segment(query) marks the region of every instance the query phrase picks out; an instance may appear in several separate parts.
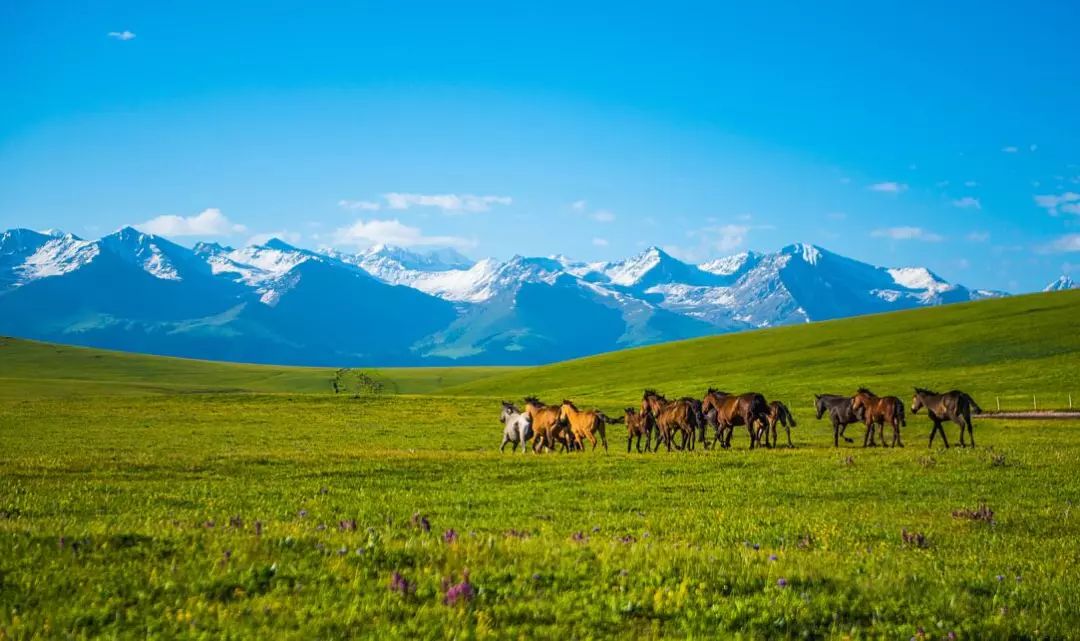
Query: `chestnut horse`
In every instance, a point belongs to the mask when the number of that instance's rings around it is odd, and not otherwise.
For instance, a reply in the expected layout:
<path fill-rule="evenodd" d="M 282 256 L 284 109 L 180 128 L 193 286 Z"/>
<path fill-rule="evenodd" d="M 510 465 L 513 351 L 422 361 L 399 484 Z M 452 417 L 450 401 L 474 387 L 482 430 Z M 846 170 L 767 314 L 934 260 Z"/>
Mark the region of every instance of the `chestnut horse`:
<path fill-rule="evenodd" d="M 599 434 L 604 450 L 608 449 L 606 437 L 606 424 L 623 423 L 623 418 L 610 418 L 599 410 L 579 410 L 570 400 L 563 400 L 559 412 L 559 421 L 568 423 L 576 445 L 579 449 L 583 449 L 583 441 L 587 440 L 592 444 L 594 452 L 597 446 L 596 434 Z"/>
<path fill-rule="evenodd" d="M 529 416 L 534 434 L 533 448 L 535 452 L 540 452 L 545 448 L 553 451 L 555 442 L 559 442 L 563 447 L 563 451 L 570 449 L 571 441 L 566 429 L 560 422 L 560 408 L 546 405 L 537 398 L 531 396 L 524 399 L 526 412 Z"/>
<path fill-rule="evenodd" d="M 874 435 L 874 429 L 876 424 L 882 447 L 886 446 L 884 427 L 886 423 L 891 425 L 893 433 L 892 447 L 903 447 L 900 435 L 900 426 L 906 426 L 903 403 L 900 399 L 894 396 L 878 397 L 865 387 L 860 387 L 852 400 L 852 411 L 857 414 L 861 411 L 867 431 L 864 441 L 864 446 L 875 446 Z"/>
<path fill-rule="evenodd" d="M 628 437 L 627 444 L 627 452 L 631 453 L 631 445 L 636 436 L 636 445 L 638 453 L 642 453 L 641 439 L 644 436 L 646 440 L 644 452 L 648 452 L 651 448 L 651 434 L 653 427 L 653 421 L 652 414 L 648 412 L 640 412 L 631 406 L 624 409 L 624 419 L 627 426 Z"/>
<path fill-rule="evenodd" d="M 676 432 L 681 434 L 682 438 L 676 449 L 693 448 L 695 441 L 695 431 L 703 431 L 703 424 L 699 423 L 700 412 L 692 400 L 684 399 L 669 401 L 662 395 L 651 389 L 646 389 L 643 394 L 642 403 L 642 413 L 649 413 L 652 417 L 658 433 L 656 445 L 653 451 L 659 451 L 659 445 L 662 441 L 670 452 L 672 448 L 673 438 Z"/>
<path fill-rule="evenodd" d="M 769 409 L 765 397 L 759 393 L 748 393 L 735 395 L 709 387 L 702 402 L 702 412 L 711 416 L 715 422 L 715 443 L 720 443 L 722 447 L 729 449 L 734 427 L 740 425 L 746 425 L 750 438 L 750 448 L 752 449 L 759 444 L 759 430 L 755 428 L 755 423 L 762 426 L 767 425 Z"/>
<path fill-rule="evenodd" d="M 798 425 L 786 405 L 779 401 L 772 401 L 768 405 L 767 425 L 763 426 L 765 445 L 769 447 L 774 447 L 778 445 L 777 428 L 777 424 L 782 425 L 785 429 L 789 448 L 794 448 L 791 438 L 790 428 Z M 770 431 L 772 439 L 770 444 Z"/>
<path fill-rule="evenodd" d="M 965 430 L 971 438 L 971 446 L 976 447 L 972 430 L 971 413 L 982 414 L 981 409 L 969 394 L 958 390 L 953 390 L 944 394 L 940 394 L 921 388 L 916 388 L 911 409 L 913 414 L 917 413 L 920 408 L 926 407 L 929 416 L 934 423 L 929 442 L 931 447 L 935 434 L 940 432 L 945 448 L 949 447 L 945 432 L 942 426 L 943 421 L 950 420 L 960 425 L 960 447 L 967 447 L 964 438 Z"/>

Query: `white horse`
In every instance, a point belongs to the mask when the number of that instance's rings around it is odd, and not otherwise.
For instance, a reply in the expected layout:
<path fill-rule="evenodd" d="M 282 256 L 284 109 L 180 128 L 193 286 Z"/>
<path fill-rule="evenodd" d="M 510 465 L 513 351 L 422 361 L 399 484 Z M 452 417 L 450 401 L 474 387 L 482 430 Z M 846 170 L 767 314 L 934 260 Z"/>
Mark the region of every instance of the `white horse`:
<path fill-rule="evenodd" d="M 531 419 L 529 415 L 520 411 L 511 403 L 502 401 L 503 408 L 499 419 L 504 425 L 503 439 L 500 448 L 500 452 L 504 451 L 506 443 L 512 443 L 512 453 L 520 443 L 523 455 L 526 450 L 526 442 L 533 437 L 533 431 L 531 425 Z"/>

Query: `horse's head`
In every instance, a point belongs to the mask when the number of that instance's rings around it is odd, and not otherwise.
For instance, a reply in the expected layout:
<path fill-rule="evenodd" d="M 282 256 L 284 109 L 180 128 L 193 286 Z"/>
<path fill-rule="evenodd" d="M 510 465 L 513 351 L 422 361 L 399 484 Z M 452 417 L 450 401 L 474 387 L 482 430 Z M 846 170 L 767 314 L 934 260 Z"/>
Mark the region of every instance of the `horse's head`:
<path fill-rule="evenodd" d="M 572 401 L 564 399 L 560 406 L 559 416 L 558 421 L 561 423 L 565 422 L 569 420 L 569 415 L 571 411 L 576 412 L 577 408 Z"/>
<path fill-rule="evenodd" d="M 518 413 L 516 409 L 512 403 L 506 401 L 502 401 L 502 410 L 500 416 L 500 422 L 504 424 L 508 422 L 513 414 Z"/>
<path fill-rule="evenodd" d="M 824 401 L 824 398 L 820 395 L 815 394 L 815 399 L 816 417 L 819 421 L 822 418 L 827 408 Z"/>
<path fill-rule="evenodd" d="M 912 401 L 911 410 L 912 414 L 916 414 L 918 410 L 925 406 L 922 397 L 922 390 L 916 387 L 913 397 Z"/>
<path fill-rule="evenodd" d="M 851 409 L 857 416 L 862 409 L 864 412 L 868 401 L 868 395 L 861 391 L 851 398 Z"/>

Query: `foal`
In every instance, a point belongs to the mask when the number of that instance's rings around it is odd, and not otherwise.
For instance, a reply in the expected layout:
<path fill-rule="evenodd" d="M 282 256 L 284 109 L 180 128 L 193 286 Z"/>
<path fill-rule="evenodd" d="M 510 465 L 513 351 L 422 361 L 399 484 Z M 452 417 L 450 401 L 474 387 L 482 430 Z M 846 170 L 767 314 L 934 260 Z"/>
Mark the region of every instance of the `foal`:
<path fill-rule="evenodd" d="M 636 445 L 638 453 L 642 453 L 641 439 L 643 435 L 646 440 L 644 452 L 648 452 L 651 448 L 651 434 L 654 422 L 651 413 L 647 412 L 639 412 L 632 407 L 628 407 L 624 409 L 625 416 L 624 417 L 627 427 L 628 436 L 627 445 L 627 452 L 631 453 L 631 444 L 636 436 Z"/>
<path fill-rule="evenodd" d="M 874 427 L 877 426 L 882 446 L 885 447 L 884 424 L 888 423 L 892 426 L 893 432 L 892 447 L 898 446 L 903 447 L 900 437 L 900 426 L 906 426 L 903 403 L 895 396 L 878 397 L 866 388 L 860 388 L 852 399 L 852 411 L 856 413 L 863 412 L 863 419 L 867 429 L 867 433 L 864 439 L 864 446 L 874 446 Z"/>

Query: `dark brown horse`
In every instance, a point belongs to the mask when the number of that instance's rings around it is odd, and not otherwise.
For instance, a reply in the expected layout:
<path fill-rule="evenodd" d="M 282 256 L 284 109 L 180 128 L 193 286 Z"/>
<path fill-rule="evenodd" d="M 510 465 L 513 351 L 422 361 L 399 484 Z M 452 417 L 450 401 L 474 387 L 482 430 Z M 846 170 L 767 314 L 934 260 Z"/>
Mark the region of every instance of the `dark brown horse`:
<path fill-rule="evenodd" d="M 946 420 L 950 420 L 960 425 L 960 447 L 966 447 L 964 436 L 966 431 L 971 439 L 971 446 L 975 448 L 975 443 L 971 418 L 971 411 L 981 415 L 982 410 L 968 393 L 957 390 L 953 390 L 943 394 L 939 394 L 922 388 L 915 388 L 911 410 L 914 415 L 920 409 L 925 407 L 930 418 L 935 423 L 930 435 L 929 444 L 932 447 L 935 434 L 940 433 L 946 449 L 949 445 L 942 424 Z"/>
<path fill-rule="evenodd" d="M 864 422 L 867 428 L 867 432 L 864 438 L 864 446 L 874 446 L 874 428 L 877 427 L 882 446 L 886 446 L 884 427 L 887 422 L 893 429 L 892 447 L 903 447 L 900 435 L 900 426 L 906 426 L 903 403 L 900 399 L 894 396 L 878 397 L 865 387 L 860 387 L 852 400 L 852 410 L 857 414 L 862 412 Z"/>
<path fill-rule="evenodd" d="M 840 438 L 844 439 L 848 444 L 854 440 L 844 434 L 847 425 L 862 421 L 862 416 L 852 409 L 852 397 L 830 394 L 815 394 L 815 400 L 816 418 L 820 421 L 827 412 L 834 431 L 834 447 L 838 447 Z"/>
<path fill-rule="evenodd" d="M 715 423 L 715 433 L 714 444 L 718 443 L 725 448 L 730 447 L 734 426 L 746 425 L 750 438 L 750 449 L 759 444 L 759 431 L 754 424 L 768 425 L 768 406 L 764 396 L 759 393 L 748 393 L 735 395 L 709 387 L 702 402 L 702 411 Z"/>
<path fill-rule="evenodd" d="M 700 430 L 698 419 L 700 412 L 690 400 L 683 399 L 669 401 L 662 395 L 651 389 L 646 389 L 643 394 L 642 401 L 642 413 L 650 413 L 658 433 L 656 445 L 653 451 L 659 451 L 659 445 L 662 441 L 670 452 L 674 439 L 674 435 L 678 432 L 682 437 L 680 443 L 676 445 L 676 449 L 693 449 L 695 442 L 695 432 Z"/>
<path fill-rule="evenodd" d="M 624 419 L 627 426 L 628 437 L 627 444 L 627 452 L 631 453 L 631 445 L 635 438 L 638 453 L 643 453 L 641 442 L 642 436 L 646 439 L 644 452 L 648 452 L 651 448 L 651 435 L 653 428 L 653 421 L 652 414 L 648 412 L 640 412 L 631 406 L 624 409 L 625 414 Z"/>
<path fill-rule="evenodd" d="M 791 438 L 790 428 L 798 425 L 786 405 L 779 401 L 773 401 L 768 404 L 767 424 L 762 426 L 764 437 L 764 444 L 768 447 L 774 447 L 778 445 L 777 426 L 779 424 L 785 428 L 789 448 L 794 448 Z M 759 433 L 759 442 L 762 436 Z M 771 433 L 771 443 L 770 440 L 770 431 Z"/>

